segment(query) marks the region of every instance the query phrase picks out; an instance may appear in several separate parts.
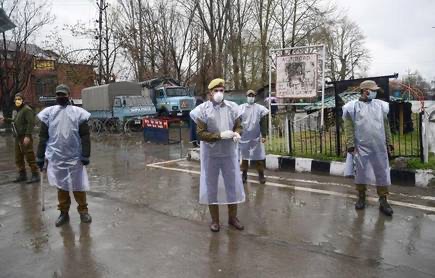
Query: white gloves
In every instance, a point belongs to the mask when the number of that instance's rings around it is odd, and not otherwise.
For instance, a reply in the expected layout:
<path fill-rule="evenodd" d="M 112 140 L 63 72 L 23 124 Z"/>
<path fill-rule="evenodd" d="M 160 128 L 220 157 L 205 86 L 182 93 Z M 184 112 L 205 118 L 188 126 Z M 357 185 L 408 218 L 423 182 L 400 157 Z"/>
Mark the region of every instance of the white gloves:
<path fill-rule="evenodd" d="M 224 131 L 220 133 L 220 137 L 223 139 L 232 139 L 234 136 L 234 132 L 230 130 L 225 130 L 227 131 Z"/>
<path fill-rule="evenodd" d="M 239 133 L 235 132 L 234 133 L 233 141 L 236 143 L 238 143 L 240 141 L 241 137 Z"/>

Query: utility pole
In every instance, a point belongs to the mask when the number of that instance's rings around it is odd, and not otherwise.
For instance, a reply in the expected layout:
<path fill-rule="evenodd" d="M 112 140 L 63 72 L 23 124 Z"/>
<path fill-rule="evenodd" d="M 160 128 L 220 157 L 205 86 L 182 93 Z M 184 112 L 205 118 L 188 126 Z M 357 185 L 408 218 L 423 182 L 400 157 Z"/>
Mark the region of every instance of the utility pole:
<path fill-rule="evenodd" d="M 105 51 L 106 53 L 105 57 L 106 69 L 104 80 L 105 78 L 105 84 L 107 84 L 110 82 L 110 78 L 109 74 L 110 70 L 110 66 L 109 47 L 109 34 L 108 23 L 107 14 L 107 10 L 104 10 L 105 18 L 105 43 L 106 47 Z"/>
<path fill-rule="evenodd" d="M 107 6 L 105 3 L 105 0 L 101 0 L 98 2 L 99 1 L 96 2 L 99 9 L 99 19 L 96 21 L 99 23 L 98 34 L 98 54 L 99 58 L 98 77 L 98 84 L 101 85 L 102 83 L 102 72 L 103 68 L 102 59 L 102 31 L 103 27 L 102 23 L 103 19 L 103 13 Z"/>

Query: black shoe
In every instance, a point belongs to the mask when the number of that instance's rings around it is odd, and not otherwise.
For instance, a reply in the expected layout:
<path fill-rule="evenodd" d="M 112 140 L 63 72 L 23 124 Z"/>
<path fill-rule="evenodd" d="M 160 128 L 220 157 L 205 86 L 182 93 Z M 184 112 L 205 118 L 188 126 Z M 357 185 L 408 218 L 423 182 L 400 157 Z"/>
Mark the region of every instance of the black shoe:
<path fill-rule="evenodd" d="M 266 179 L 264 175 L 264 172 L 260 172 L 259 175 L 259 180 L 260 184 L 264 184 L 266 183 Z"/>
<path fill-rule="evenodd" d="M 387 216 L 391 216 L 393 215 L 393 211 L 391 207 L 387 201 L 387 200 L 386 196 L 384 196 L 379 198 L 380 205 L 379 207 L 380 211 L 386 215 Z"/>
<path fill-rule="evenodd" d="M 27 181 L 27 176 L 25 171 L 20 171 L 17 176 L 15 180 L 13 180 L 14 183 L 18 183 Z"/>
<path fill-rule="evenodd" d="M 361 210 L 365 208 L 366 202 L 366 196 L 365 192 L 359 192 L 358 199 L 356 203 L 355 204 L 355 209 L 357 210 Z"/>
<path fill-rule="evenodd" d="M 247 171 L 243 171 L 242 174 L 242 182 L 245 183 L 247 182 Z"/>
<path fill-rule="evenodd" d="M 28 184 L 40 182 L 40 177 L 39 173 L 35 172 L 37 173 L 32 173 L 32 176 L 30 180 L 26 182 L 28 183 Z"/>
<path fill-rule="evenodd" d="M 244 227 L 240 222 L 237 217 L 231 217 L 228 222 L 228 224 L 238 230 L 244 230 Z"/>
<path fill-rule="evenodd" d="M 92 218 L 89 213 L 80 213 L 80 218 L 82 223 L 90 223 L 92 222 Z"/>
<path fill-rule="evenodd" d="M 60 216 L 58 218 L 55 223 L 55 226 L 58 227 L 59 227 L 69 222 L 69 214 L 67 213 L 63 213 L 61 212 Z"/>

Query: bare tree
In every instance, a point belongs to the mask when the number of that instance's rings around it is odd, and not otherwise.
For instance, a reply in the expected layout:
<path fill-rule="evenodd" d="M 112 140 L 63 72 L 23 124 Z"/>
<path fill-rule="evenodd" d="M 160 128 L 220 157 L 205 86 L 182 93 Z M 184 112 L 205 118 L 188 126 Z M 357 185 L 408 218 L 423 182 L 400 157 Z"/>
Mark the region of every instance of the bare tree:
<path fill-rule="evenodd" d="M 208 43 L 210 47 L 210 59 L 212 70 L 212 75 L 215 77 L 223 75 L 223 58 L 226 39 L 229 31 L 228 20 L 228 14 L 231 2 L 230 0 L 217 1 L 213 0 L 188 0 L 183 2 L 183 4 L 189 12 L 195 12 L 196 16 L 196 23 L 199 24 L 204 31 L 208 39 Z"/>
<path fill-rule="evenodd" d="M 257 25 L 258 29 L 258 33 L 261 55 L 261 79 L 262 85 L 266 84 L 268 79 L 267 77 L 268 67 L 268 53 L 270 42 L 271 35 L 273 32 L 273 16 L 275 8 L 277 4 L 277 0 L 253 0 L 254 13 L 255 21 Z"/>
<path fill-rule="evenodd" d="M 247 87 L 245 58 L 243 54 L 243 33 L 248 23 L 252 16 L 251 5 L 251 0 L 233 0 L 229 8 L 228 14 L 229 30 L 228 43 L 227 43 L 229 51 L 231 55 L 232 61 L 231 59 L 234 87 L 236 89 L 245 88 Z"/>
<path fill-rule="evenodd" d="M 370 59 L 369 52 L 364 44 L 365 38 L 358 25 L 346 17 L 344 17 L 323 28 L 322 33 L 322 39 L 327 45 L 327 57 L 328 76 L 332 81 L 343 80 L 354 77 L 358 72 L 365 71 Z"/>
<path fill-rule="evenodd" d="M 3 31 L 2 36 L 0 60 L 0 85 L 2 93 L 1 106 L 5 117 L 11 117 L 12 113 L 12 101 L 15 94 L 24 90 L 29 85 L 30 75 L 32 68 L 33 56 L 35 55 L 30 48 L 29 40 L 38 33 L 42 27 L 49 23 L 54 19 L 47 10 L 48 5 L 47 1 L 17 0 L 3 1 L 3 7 L 10 18 L 17 26 L 6 35 Z"/>
<path fill-rule="evenodd" d="M 335 9 L 326 5 L 321 6 L 323 0 L 276 0 L 277 3 L 273 17 L 279 31 L 280 48 L 292 47 L 306 43 L 306 39 L 317 29 L 324 24 L 324 18 L 328 15 Z"/>
<path fill-rule="evenodd" d="M 63 29 L 70 31 L 74 37 L 85 38 L 90 40 L 89 47 L 82 50 L 88 53 L 85 62 L 96 66 L 100 63 L 99 58 L 101 56 L 101 67 L 98 65 L 98 76 L 97 83 L 100 84 L 104 83 L 105 84 L 112 82 L 116 79 L 117 72 L 115 68 L 116 67 L 121 48 L 121 39 L 118 35 L 115 29 L 115 25 L 118 21 L 119 11 L 113 8 L 109 9 L 104 9 L 102 12 L 102 23 L 101 37 L 102 45 L 100 49 L 99 45 L 100 41 L 99 32 L 85 24 L 80 21 L 73 25 L 68 25 Z M 71 54 L 76 57 L 77 53 L 76 50 L 68 53 L 69 55 L 62 56 L 63 59 L 67 59 L 68 61 L 72 61 Z M 100 24 L 100 21 L 96 23 Z"/>

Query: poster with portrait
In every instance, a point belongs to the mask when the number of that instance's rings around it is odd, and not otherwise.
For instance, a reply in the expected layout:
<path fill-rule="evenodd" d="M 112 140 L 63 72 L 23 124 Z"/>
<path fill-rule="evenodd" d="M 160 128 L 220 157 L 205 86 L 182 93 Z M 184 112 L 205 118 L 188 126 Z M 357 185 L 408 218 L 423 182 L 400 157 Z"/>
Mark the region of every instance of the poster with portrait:
<path fill-rule="evenodd" d="M 294 55 L 277 57 L 277 71 L 276 94 L 277 98 L 304 98 L 315 97 L 317 94 L 317 79 L 318 63 L 317 54 L 298 54 Z"/>

